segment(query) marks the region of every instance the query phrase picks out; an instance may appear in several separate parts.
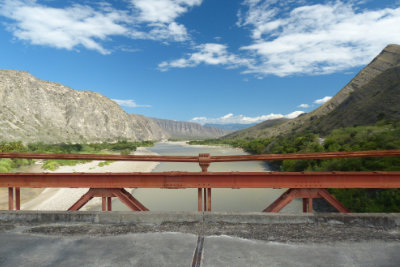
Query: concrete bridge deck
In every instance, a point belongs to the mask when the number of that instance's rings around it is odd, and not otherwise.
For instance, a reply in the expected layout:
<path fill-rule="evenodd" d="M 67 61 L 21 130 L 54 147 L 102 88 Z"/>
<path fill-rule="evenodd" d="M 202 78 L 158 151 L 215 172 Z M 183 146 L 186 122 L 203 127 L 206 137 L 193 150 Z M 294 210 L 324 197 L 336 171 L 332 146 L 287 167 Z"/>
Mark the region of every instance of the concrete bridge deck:
<path fill-rule="evenodd" d="M 139 212 L 70 212 L 0 211 L 0 266 L 7 266 L 180 266 L 343 266 L 397 266 L 400 261 L 400 214 L 287 214 L 195 212 L 189 213 Z"/>

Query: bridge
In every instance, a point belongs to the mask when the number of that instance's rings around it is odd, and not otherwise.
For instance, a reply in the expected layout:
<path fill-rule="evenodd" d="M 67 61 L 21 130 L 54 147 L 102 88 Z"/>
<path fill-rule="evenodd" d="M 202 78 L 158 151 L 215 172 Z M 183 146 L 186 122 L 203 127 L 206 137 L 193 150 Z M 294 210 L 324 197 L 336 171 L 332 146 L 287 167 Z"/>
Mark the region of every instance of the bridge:
<path fill-rule="evenodd" d="M 303 198 L 303 212 L 312 212 L 312 198 L 323 198 L 340 212 L 349 213 L 348 209 L 325 189 L 332 188 L 400 188 L 400 172 L 384 172 L 380 171 L 364 172 L 208 172 L 209 165 L 216 162 L 296 160 L 305 159 L 325 159 L 367 157 L 387 157 L 400 156 L 400 150 L 381 150 L 372 151 L 277 154 L 221 156 L 212 156 L 208 154 L 200 154 L 196 156 L 123 155 L 71 154 L 29 153 L 0 153 L 0 158 L 49 159 L 135 161 L 176 162 L 194 162 L 199 164 L 201 172 L 160 172 L 144 173 L 140 172 L 126 173 L 0 173 L 0 187 L 7 187 L 9 196 L 9 210 L 20 210 L 20 188 L 24 187 L 41 188 L 89 188 L 88 192 L 67 210 L 76 211 L 83 207 L 88 201 L 95 197 L 102 197 L 102 211 L 112 211 L 111 198 L 116 197 L 133 211 L 149 211 L 146 207 L 137 199 L 130 194 L 125 188 L 156 188 L 173 189 L 198 188 L 198 211 L 211 211 L 212 203 L 212 188 L 289 188 L 279 198 L 262 211 L 267 212 L 278 212 L 294 199 Z"/>

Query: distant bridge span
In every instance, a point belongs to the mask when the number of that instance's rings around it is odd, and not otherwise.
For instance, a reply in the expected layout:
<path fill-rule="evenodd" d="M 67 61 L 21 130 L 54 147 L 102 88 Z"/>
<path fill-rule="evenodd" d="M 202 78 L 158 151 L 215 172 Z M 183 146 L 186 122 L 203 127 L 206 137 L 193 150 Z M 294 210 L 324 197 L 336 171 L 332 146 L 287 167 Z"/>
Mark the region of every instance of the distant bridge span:
<path fill-rule="evenodd" d="M 207 169 L 212 162 L 249 161 L 291 160 L 306 159 L 323 159 L 361 157 L 377 157 L 400 156 L 400 150 L 373 151 L 280 154 L 279 154 L 220 156 L 211 156 L 207 154 L 199 154 L 199 156 L 112 155 L 74 154 L 20 153 L 0 153 L 0 158 L 51 159 L 92 160 L 154 161 L 163 162 L 198 162 L 203 172 L 166 172 L 144 173 L 137 172 L 131 173 L 0 173 L 0 187 L 9 187 L 9 209 L 13 211 L 15 202 L 15 209 L 20 210 L 20 187 L 26 187 L 49 188 L 47 187 L 90 188 L 69 210 L 78 210 L 94 197 L 102 197 L 102 209 L 111 211 L 111 197 L 117 197 L 131 209 L 135 211 L 144 211 L 149 210 L 123 188 L 164 188 L 169 189 L 198 188 L 198 211 L 211 211 L 211 188 L 290 188 L 263 211 L 268 212 L 278 212 L 291 201 L 295 198 L 303 198 L 303 211 L 312 212 L 312 198 L 323 198 L 341 212 L 350 212 L 325 189 L 327 188 L 400 188 L 400 172 L 383 172 L 379 171 L 369 172 L 208 172 Z"/>

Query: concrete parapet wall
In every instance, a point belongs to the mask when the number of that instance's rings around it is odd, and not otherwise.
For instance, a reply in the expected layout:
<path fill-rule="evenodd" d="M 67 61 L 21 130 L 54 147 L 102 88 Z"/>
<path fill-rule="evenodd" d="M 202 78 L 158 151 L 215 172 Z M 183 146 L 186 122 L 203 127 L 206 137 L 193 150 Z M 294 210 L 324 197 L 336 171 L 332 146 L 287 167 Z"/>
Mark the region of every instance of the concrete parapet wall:
<path fill-rule="evenodd" d="M 88 211 L 71 212 L 61 211 L 0 211 L 0 222 L 28 223 L 38 223 L 42 224 L 49 223 L 83 223 L 106 224 L 160 224 L 169 222 L 180 223 L 186 222 L 199 223 L 220 223 L 243 224 L 321 224 L 325 223 L 332 224 L 342 224 L 370 226 L 380 226 L 390 228 L 400 226 L 400 213 L 353 213 L 347 214 L 331 213 L 293 214 L 271 213 L 263 213 L 259 212 L 247 213 L 209 212 L 120 212 L 116 211 L 112 212 Z"/>

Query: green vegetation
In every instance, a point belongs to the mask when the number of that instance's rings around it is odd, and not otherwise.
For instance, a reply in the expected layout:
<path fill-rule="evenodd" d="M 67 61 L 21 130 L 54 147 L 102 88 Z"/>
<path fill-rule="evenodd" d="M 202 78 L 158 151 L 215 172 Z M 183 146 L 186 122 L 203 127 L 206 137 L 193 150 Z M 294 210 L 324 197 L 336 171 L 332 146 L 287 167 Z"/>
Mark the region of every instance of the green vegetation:
<path fill-rule="evenodd" d="M 101 161 L 103 162 L 99 162 L 98 166 L 101 167 L 109 165 L 113 162 L 115 161 Z"/>
<path fill-rule="evenodd" d="M 29 165 L 33 163 L 33 160 L 27 159 L 2 159 L 4 158 L 0 159 L 0 173 L 12 172 L 15 169 L 20 167 Z M 25 146 L 21 143 L 23 142 L 1 142 L 0 145 L 0 152 L 27 152 Z"/>
<path fill-rule="evenodd" d="M 0 152 L 20 152 L 43 153 L 65 153 L 88 154 L 101 154 L 114 153 L 118 152 L 122 155 L 128 155 L 137 149 L 137 147 L 146 147 L 153 146 L 153 141 L 138 141 L 134 142 L 124 141 L 117 141 L 119 142 L 111 143 L 79 144 L 64 144 L 66 143 L 56 144 L 33 143 L 25 146 L 22 142 L 0 142 Z M 10 172 L 19 167 L 32 164 L 34 160 L 20 159 L 0 159 L 0 172 Z M 74 166 L 80 163 L 89 162 L 84 160 L 54 160 L 44 160 L 43 169 L 55 171 L 59 166 Z M 104 166 L 110 164 L 110 161 L 106 161 L 101 165 Z"/>
<path fill-rule="evenodd" d="M 336 129 L 323 138 L 317 134 L 313 133 L 305 133 L 271 139 L 235 140 L 210 140 L 190 142 L 190 144 L 203 144 L 207 145 L 224 144 L 242 148 L 248 152 L 257 154 L 264 153 L 294 153 L 348 151 L 373 150 L 400 149 L 400 120 L 395 121 L 380 121 L 376 124 L 371 126 L 360 126 Z M 319 160 L 290 160 L 274 162 L 269 163 L 274 169 L 284 171 L 400 171 L 400 157 L 381 157 L 379 158 L 357 158 L 341 159 Z M 400 212 L 400 189 L 333 189 L 329 191 L 334 194 L 336 198 L 351 210 L 358 212 Z"/>

